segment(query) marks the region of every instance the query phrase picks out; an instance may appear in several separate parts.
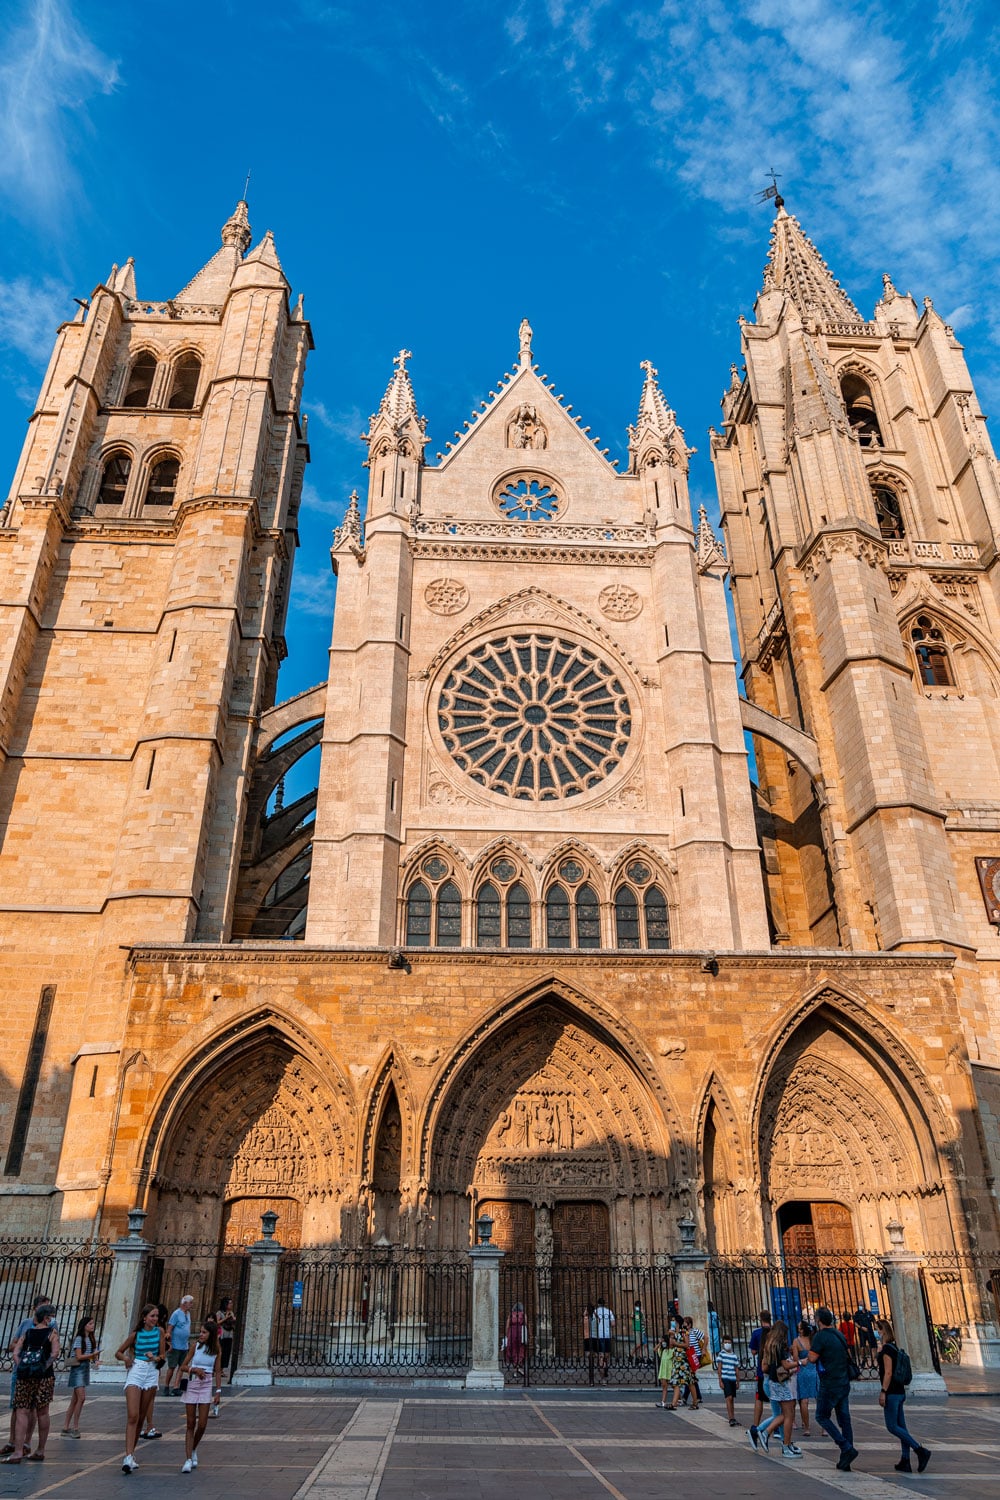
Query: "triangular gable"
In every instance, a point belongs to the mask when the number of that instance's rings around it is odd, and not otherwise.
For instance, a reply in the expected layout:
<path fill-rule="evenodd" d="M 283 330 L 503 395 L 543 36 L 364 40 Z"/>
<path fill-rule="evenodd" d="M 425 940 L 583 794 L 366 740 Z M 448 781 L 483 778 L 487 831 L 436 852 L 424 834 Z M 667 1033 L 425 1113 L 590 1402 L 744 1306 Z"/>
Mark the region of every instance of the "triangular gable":
<path fill-rule="evenodd" d="M 173 299 L 177 304 L 198 303 L 213 305 L 222 305 L 228 296 L 234 272 L 241 262 L 239 251 L 233 246 L 223 246 Z"/>

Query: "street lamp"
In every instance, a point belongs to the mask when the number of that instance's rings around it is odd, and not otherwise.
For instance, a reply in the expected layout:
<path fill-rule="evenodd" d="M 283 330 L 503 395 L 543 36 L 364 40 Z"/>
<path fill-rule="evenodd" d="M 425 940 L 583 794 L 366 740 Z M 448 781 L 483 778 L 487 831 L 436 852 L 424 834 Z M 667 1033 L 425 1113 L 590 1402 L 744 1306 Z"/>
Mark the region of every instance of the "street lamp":
<path fill-rule="evenodd" d="M 273 1240 L 279 1215 L 274 1210 L 268 1210 L 261 1215 L 262 1233 L 263 1240 Z"/>
<path fill-rule="evenodd" d="M 491 1241 L 494 1221 L 490 1215 L 484 1212 L 476 1221 L 477 1243 L 481 1245 L 489 1245 Z"/>

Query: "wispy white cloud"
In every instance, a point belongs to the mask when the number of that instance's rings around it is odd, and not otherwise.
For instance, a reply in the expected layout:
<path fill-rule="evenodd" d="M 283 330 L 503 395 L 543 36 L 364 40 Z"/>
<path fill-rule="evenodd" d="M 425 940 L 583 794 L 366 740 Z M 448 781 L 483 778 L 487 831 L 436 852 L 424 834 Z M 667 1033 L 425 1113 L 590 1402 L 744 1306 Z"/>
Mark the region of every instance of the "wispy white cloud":
<path fill-rule="evenodd" d="M 331 569 L 318 573 L 295 570 L 289 609 L 292 615 L 298 614 L 332 620 L 334 604 L 335 582 Z"/>
<path fill-rule="evenodd" d="M 348 442 L 358 442 L 366 424 L 359 407 L 355 406 L 331 412 L 324 402 L 310 397 L 306 402 L 306 409 L 311 420 L 318 422 L 327 432 Z"/>
<path fill-rule="evenodd" d="M 522 0 L 506 23 L 506 35 L 520 63 L 546 82 L 543 97 L 555 112 L 571 107 L 630 127 L 630 137 L 650 161 L 693 193 L 745 219 L 752 195 L 773 163 L 793 209 L 808 200 L 808 229 L 832 252 L 851 257 L 879 255 L 919 292 L 982 309 L 983 274 L 995 276 L 995 247 L 1000 229 L 1000 42 L 995 11 L 981 0 L 940 0 L 933 16 L 926 6 L 852 0 L 703 0 L 693 10 L 688 0 L 665 0 L 657 6 L 628 9 L 599 0 L 570 5 Z"/>
<path fill-rule="evenodd" d="M 53 331 L 59 323 L 66 320 L 73 311 L 68 288 L 49 277 L 35 283 L 25 276 L 9 280 L 0 279 L 0 348 L 23 356 L 33 367 L 41 367 L 46 363 L 52 347 Z"/>
<path fill-rule="evenodd" d="M 302 492 L 302 508 L 307 511 L 332 517 L 341 522 L 347 507 L 347 499 L 339 496 L 322 495 L 312 480 L 304 480 Z"/>
<path fill-rule="evenodd" d="M 74 181 L 70 121 L 79 130 L 85 104 L 96 94 L 112 91 L 118 79 L 117 66 L 88 37 L 75 18 L 67 0 L 30 0 L 18 20 L 11 23 L 0 37 L 0 185 L 0 190 L 17 213 L 26 218 L 49 217 Z"/>

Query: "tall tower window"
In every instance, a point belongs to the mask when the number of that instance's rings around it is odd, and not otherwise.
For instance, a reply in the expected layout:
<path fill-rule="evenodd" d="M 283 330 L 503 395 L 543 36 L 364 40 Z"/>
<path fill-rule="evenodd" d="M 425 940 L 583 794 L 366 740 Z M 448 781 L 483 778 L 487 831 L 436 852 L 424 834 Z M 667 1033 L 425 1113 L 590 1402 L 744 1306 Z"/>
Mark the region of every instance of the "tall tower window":
<path fill-rule="evenodd" d="M 577 945 L 581 948 L 597 948 L 601 947 L 600 912 L 598 897 L 590 884 L 585 884 L 577 890 L 575 903 L 576 911 Z"/>
<path fill-rule="evenodd" d="M 435 933 L 437 946 L 459 946 L 461 942 L 461 926 L 462 904 L 461 893 L 453 881 L 448 881 L 438 890 Z"/>
<path fill-rule="evenodd" d="M 501 902 L 499 893 L 493 883 L 487 883 L 478 892 L 476 904 L 476 945 L 482 948 L 495 948 L 502 946 L 501 919 Z"/>
<path fill-rule="evenodd" d="M 651 886 L 646 891 L 643 899 L 646 933 L 646 946 L 650 949 L 668 949 L 670 945 L 669 920 L 665 894 L 656 886 Z"/>
<path fill-rule="evenodd" d="M 145 497 L 145 506 L 171 507 L 174 503 L 179 473 L 179 461 L 171 456 L 158 460 L 151 469 Z"/>
<path fill-rule="evenodd" d="M 570 902 L 566 891 L 560 884 L 551 886 L 546 897 L 546 946 L 550 948 L 568 948 L 572 946 L 571 935 Z"/>
<path fill-rule="evenodd" d="M 928 615 L 920 615 L 910 633 L 921 683 L 925 686 L 946 687 L 955 685 L 950 662 L 950 654 L 943 632 Z"/>
<path fill-rule="evenodd" d="M 131 459 L 127 453 L 118 452 L 110 455 L 105 461 L 97 497 L 97 504 L 101 506 L 113 506 L 120 509 L 124 501 L 131 469 Z"/>
<path fill-rule="evenodd" d="M 899 497 L 894 489 L 884 484 L 875 484 L 872 491 L 876 517 L 883 538 L 887 540 L 904 539 L 905 529 Z"/>
<path fill-rule="evenodd" d="M 421 881 L 417 881 L 409 890 L 406 906 L 406 945 L 412 947 L 428 947 L 430 943 L 432 903 L 430 889 Z"/>
<path fill-rule="evenodd" d="M 130 368 L 122 403 L 123 407 L 142 408 L 148 406 L 157 367 L 156 357 L 150 352 L 144 351 L 137 355 Z"/>
<path fill-rule="evenodd" d="M 625 868 L 627 883 L 619 887 L 614 898 L 616 945 L 620 949 L 668 949 L 670 945 L 669 919 L 666 898 L 662 889 L 653 882 L 653 869 L 644 859 L 632 859 Z"/>
<path fill-rule="evenodd" d="M 531 899 L 527 889 L 521 880 L 518 864 L 506 854 L 502 854 L 489 861 L 489 880 L 479 888 L 475 903 L 476 945 L 483 948 L 502 947 L 531 947 Z"/>
<path fill-rule="evenodd" d="M 531 947 L 531 906 L 529 894 L 524 885 L 518 882 L 510 890 L 507 897 L 507 947 Z"/>
<path fill-rule="evenodd" d="M 619 888 L 615 895 L 614 905 L 615 909 L 616 944 L 619 949 L 637 949 L 641 946 L 640 941 L 639 907 L 636 892 L 628 885 Z"/>
<path fill-rule="evenodd" d="M 884 446 L 873 398 L 869 386 L 861 376 L 853 372 L 847 372 L 841 380 L 841 391 L 849 423 L 857 434 L 862 447 L 876 448 Z"/>
<path fill-rule="evenodd" d="M 201 373 L 201 360 L 197 354 L 189 353 L 179 359 L 174 368 L 168 405 L 169 409 L 182 410 L 191 410 L 194 406 Z"/>

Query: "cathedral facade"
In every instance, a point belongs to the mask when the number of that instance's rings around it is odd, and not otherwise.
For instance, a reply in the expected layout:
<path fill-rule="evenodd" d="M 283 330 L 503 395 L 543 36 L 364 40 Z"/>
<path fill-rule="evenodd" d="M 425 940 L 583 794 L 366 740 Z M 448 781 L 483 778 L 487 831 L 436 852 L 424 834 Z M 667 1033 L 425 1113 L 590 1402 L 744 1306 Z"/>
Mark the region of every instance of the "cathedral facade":
<path fill-rule="evenodd" d="M 686 438 L 648 362 L 621 472 L 535 361 L 532 328 L 521 324 L 516 359 L 434 463 L 403 349 L 366 435 L 367 495 L 353 498 L 331 549 L 337 589 L 328 682 L 275 702 L 307 441 L 300 405 L 311 332 L 268 235 L 253 247 L 245 203 L 238 204 L 212 260 L 169 302 L 139 299 L 131 262 L 115 269 L 58 337 L 0 527 L 0 857 L 5 994 L 0 1126 L 6 1223 L 21 1234 L 115 1234 L 138 1205 L 150 1239 L 226 1244 L 257 1236 L 261 1210 L 276 1210 L 282 1243 L 462 1247 L 485 1208 L 501 1245 L 524 1258 L 668 1254 L 693 1216 L 697 1241 L 716 1254 L 796 1245 L 882 1251 L 897 1220 L 916 1251 L 996 1250 L 1000 1098 L 1000 496 L 998 472 L 960 345 L 935 312 L 892 288 L 865 322 L 780 202 L 764 280 L 712 441 L 724 536 L 690 508 Z M 735 607 L 745 693 L 739 693 L 727 611 L 727 576 Z M 319 746 L 318 786 L 303 788 L 298 770 Z M 752 734 L 760 786 L 748 774 L 746 731 Z"/>

